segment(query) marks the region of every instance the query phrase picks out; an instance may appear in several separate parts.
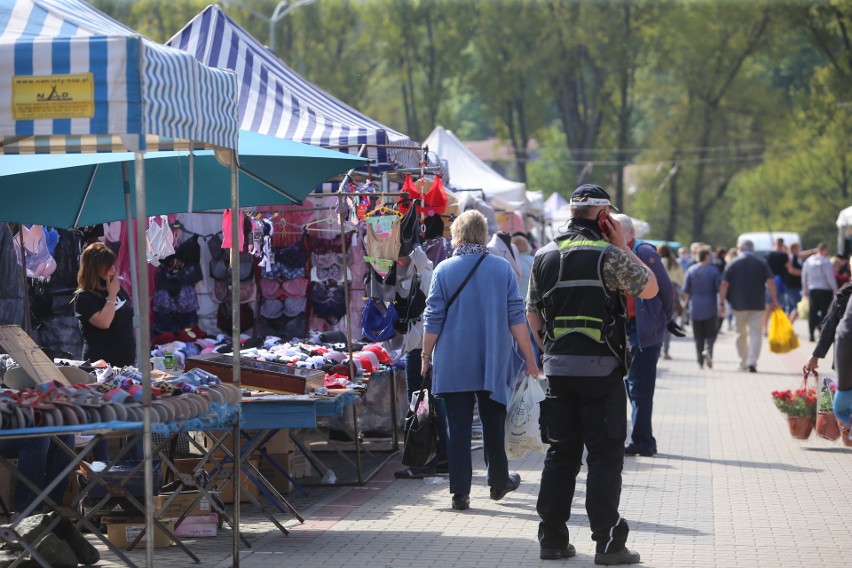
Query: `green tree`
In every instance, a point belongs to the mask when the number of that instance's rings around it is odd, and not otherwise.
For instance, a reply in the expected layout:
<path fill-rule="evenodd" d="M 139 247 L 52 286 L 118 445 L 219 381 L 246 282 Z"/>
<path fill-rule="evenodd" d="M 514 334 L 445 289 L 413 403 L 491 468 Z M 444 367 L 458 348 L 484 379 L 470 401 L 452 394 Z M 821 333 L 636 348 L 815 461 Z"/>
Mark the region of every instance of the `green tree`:
<path fill-rule="evenodd" d="M 382 62 L 376 68 L 384 77 L 381 91 L 375 93 L 376 106 L 388 106 L 390 93 L 398 92 L 400 97 L 394 106 L 401 107 L 405 123 L 399 127 L 413 138 L 423 140 L 438 123 L 442 107 L 450 97 L 449 91 L 459 87 L 454 79 L 463 74 L 469 63 L 465 50 L 470 41 L 473 11 L 473 4 L 451 0 L 374 0 L 368 3 L 371 20 L 378 22 L 379 32 L 373 38 L 373 49 L 379 53 Z"/>
<path fill-rule="evenodd" d="M 552 99 L 546 73 L 552 61 L 547 46 L 549 13 L 541 3 L 534 0 L 494 0 L 477 4 L 477 26 L 472 51 L 472 67 L 467 76 L 479 98 L 490 114 L 494 128 L 500 137 L 510 141 L 514 152 L 518 179 L 523 182 L 527 181 L 528 146 L 533 134 L 547 122 L 548 101 Z"/>
<path fill-rule="evenodd" d="M 95 0 L 91 3 L 97 8 L 115 19 L 158 43 L 163 43 L 169 39 L 206 6 L 209 2 L 202 0 L 183 0 L 179 2 L 163 2 L 159 0 L 139 0 L 132 2 L 125 0 Z"/>
<path fill-rule="evenodd" d="M 764 3 L 738 4 L 712 4 L 678 3 L 660 22 L 660 30 L 670 30 L 654 44 L 657 51 L 655 67 L 645 86 L 653 85 L 659 96 L 648 105 L 647 110 L 656 123 L 648 139 L 649 145 L 669 149 L 667 157 L 663 152 L 647 153 L 642 158 L 647 161 L 660 160 L 664 165 L 666 190 L 669 194 L 664 233 L 666 238 L 685 237 L 680 239 L 694 241 L 725 236 L 726 229 L 716 224 L 707 232 L 709 214 L 725 195 L 731 180 L 737 172 L 761 160 L 763 148 L 773 122 L 782 115 L 766 71 L 757 57 L 770 44 L 770 7 Z"/>
<path fill-rule="evenodd" d="M 816 51 L 823 56 L 823 64 L 811 73 L 807 88 L 791 88 L 791 98 L 797 109 L 786 122 L 784 132 L 777 135 L 764 163 L 737 177 L 732 185 L 735 198 L 732 221 L 737 230 L 742 231 L 755 227 L 796 230 L 801 233 L 807 245 L 820 241 L 833 243 L 836 231 L 834 224 L 837 214 L 852 202 L 852 150 L 849 143 L 849 133 L 852 126 L 852 109 L 849 104 L 849 93 L 852 86 L 852 39 L 848 33 L 852 22 L 852 1 L 837 1 L 811 6 L 790 6 L 785 13 L 791 28 L 808 40 Z"/>

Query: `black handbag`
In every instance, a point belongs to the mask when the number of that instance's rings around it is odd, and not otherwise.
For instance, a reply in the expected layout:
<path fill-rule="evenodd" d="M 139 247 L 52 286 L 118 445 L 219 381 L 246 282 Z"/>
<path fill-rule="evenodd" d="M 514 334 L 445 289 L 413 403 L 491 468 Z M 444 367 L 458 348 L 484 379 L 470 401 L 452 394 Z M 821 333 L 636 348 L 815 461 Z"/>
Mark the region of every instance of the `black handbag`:
<path fill-rule="evenodd" d="M 436 413 L 434 396 L 431 391 L 431 372 L 424 380 L 421 390 L 417 391 L 417 396 L 414 406 L 414 410 L 409 409 L 404 426 L 404 447 L 402 459 L 403 465 L 410 467 L 424 467 L 430 463 L 437 454 L 439 421 Z"/>

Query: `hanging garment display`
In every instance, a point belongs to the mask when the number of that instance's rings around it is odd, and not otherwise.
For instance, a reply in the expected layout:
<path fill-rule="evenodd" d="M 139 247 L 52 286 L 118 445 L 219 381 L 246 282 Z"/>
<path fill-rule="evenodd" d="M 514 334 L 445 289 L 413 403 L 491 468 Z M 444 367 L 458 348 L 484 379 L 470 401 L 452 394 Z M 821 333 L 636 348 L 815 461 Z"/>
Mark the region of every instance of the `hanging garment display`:
<path fill-rule="evenodd" d="M 400 249 L 400 224 L 396 220 L 391 227 L 391 231 L 387 233 L 383 236 L 376 233 L 369 223 L 366 228 L 365 243 L 366 254 L 365 257 L 370 257 L 374 259 L 383 259 L 394 261 L 399 257 Z M 377 268 L 374 263 L 374 267 L 378 271 L 387 273 L 388 269 Z"/>
<path fill-rule="evenodd" d="M 27 276 L 31 278 L 49 278 L 56 269 L 56 263 L 49 249 L 47 236 L 44 228 L 40 225 L 33 225 L 29 228 L 25 225 L 20 225 L 23 236 L 26 267 Z M 19 265 L 22 264 L 20 242 L 20 234 L 15 234 L 14 243 Z M 54 232 L 58 243 L 58 233 Z"/>
<path fill-rule="evenodd" d="M 146 232 L 147 246 L 147 261 L 157 268 L 163 260 L 175 253 L 173 232 L 169 226 L 168 217 L 164 215 L 159 216 L 160 221 L 159 224 L 155 218 L 149 218 L 148 222 L 149 224 Z"/>

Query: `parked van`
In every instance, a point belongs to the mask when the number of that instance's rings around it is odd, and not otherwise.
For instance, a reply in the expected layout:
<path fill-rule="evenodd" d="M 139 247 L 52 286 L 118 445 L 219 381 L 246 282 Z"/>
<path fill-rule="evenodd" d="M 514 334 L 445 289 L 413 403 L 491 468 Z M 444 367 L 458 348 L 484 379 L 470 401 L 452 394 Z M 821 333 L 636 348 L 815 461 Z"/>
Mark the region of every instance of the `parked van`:
<path fill-rule="evenodd" d="M 755 252 L 762 255 L 766 254 L 774 249 L 775 240 L 779 238 L 783 239 L 784 243 L 789 249 L 790 244 L 798 243 L 801 247 L 801 242 L 799 234 L 795 232 L 781 231 L 775 232 L 758 232 L 744 233 L 738 236 L 738 241 L 745 239 L 751 240 L 754 244 Z"/>

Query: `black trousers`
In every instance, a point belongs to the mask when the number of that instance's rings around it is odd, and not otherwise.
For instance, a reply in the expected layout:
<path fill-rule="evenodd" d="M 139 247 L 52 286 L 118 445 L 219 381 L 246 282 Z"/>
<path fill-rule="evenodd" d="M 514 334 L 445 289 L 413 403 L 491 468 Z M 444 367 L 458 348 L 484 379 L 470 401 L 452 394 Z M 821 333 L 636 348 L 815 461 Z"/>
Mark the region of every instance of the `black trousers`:
<path fill-rule="evenodd" d="M 693 320 L 693 330 L 698 362 L 701 366 L 705 363 L 703 354 L 705 347 L 712 358 L 714 344 L 716 339 L 719 327 L 719 318 L 714 317 L 704 320 Z"/>
<path fill-rule="evenodd" d="M 548 397 L 541 405 L 542 419 L 542 439 L 551 445 L 546 455 L 537 505 L 537 511 L 541 519 L 538 536 L 541 548 L 563 548 L 569 541 L 569 532 L 567 527 L 584 445 L 588 451 L 588 471 L 586 493 L 586 507 L 593 539 L 596 543 L 597 552 L 617 551 L 624 547 L 629 530 L 628 525 L 618 512 L 621 491 L 626 433 L 626 395 L 623 377 L 623 370 L 619 369 L 607 377 L 583 377 L 549 376 L 550 390 Z"/>
<path fill-rule="evenodd" d="M 810 338 L 814 338 L 814 333 L 817 328 L 821 328 L 822 319 L 827 315 L 833 296 L 832 290 L 811 289 L 809 292 L 809 300 L 810 304 L 808 321 L 809 327 L 809 334 Z"/>

